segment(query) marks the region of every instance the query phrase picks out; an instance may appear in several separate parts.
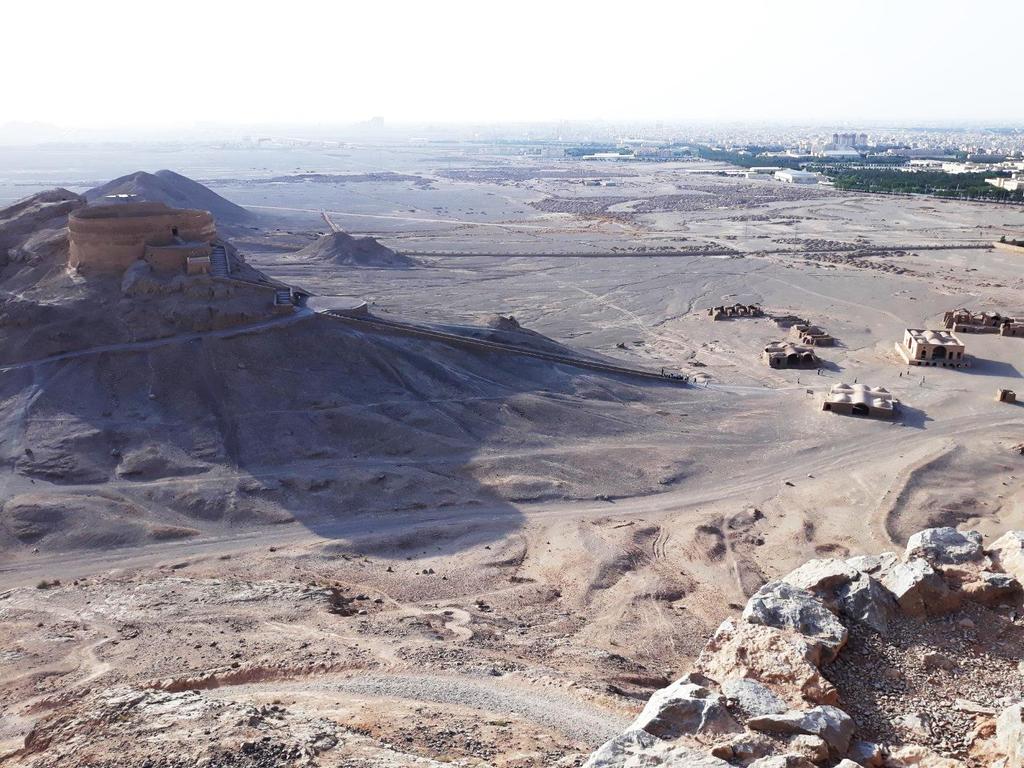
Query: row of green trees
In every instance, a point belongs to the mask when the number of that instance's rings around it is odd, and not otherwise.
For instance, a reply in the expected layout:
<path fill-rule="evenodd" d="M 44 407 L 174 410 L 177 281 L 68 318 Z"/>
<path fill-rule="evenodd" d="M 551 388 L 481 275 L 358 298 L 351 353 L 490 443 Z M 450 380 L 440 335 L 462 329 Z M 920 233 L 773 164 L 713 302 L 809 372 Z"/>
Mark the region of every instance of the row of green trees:
<path fill-rule="evenodd" d="M 758 155 L 758 147 L 750 148 L 749 153 L 742 153 L 735 151 L 714 149 L 710 147 L 701 145 L 696 148 L 698 156 L 703 159 L 724 162 L 747 168 L 759 166 L 777 166 L 797 170 L 807 161 L 799 158 L 790 158 L 777 156 L 763 157 Z"/>
<path fill-rule="evenodd" d="M 953 174 L 937 171 L 904 172 L 896 170 L 840 168 L 828 173 L 837 189 L 883 193 L 912 194 L 927 194 L 942 197 L 993 200 L 1011 202 L 1024 201 L 1024 190 L 1009 191 L 986 183 L 986 177 L 991 177 L 990 173 Z"/>

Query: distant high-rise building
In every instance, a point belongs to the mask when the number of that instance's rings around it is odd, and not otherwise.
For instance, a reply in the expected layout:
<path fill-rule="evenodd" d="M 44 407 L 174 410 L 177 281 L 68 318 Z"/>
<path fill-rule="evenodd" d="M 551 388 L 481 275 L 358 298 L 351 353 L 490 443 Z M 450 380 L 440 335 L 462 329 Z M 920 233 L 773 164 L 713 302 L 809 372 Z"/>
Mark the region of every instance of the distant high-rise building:
<path fill-rule="evenodd" d="M 867 133 L 860 133 L 849 132 L 847 133 L 833 133 L 831 142 L 824 147 L 825 151 L 855 150 L 853 149 L 867 146 Z"/>

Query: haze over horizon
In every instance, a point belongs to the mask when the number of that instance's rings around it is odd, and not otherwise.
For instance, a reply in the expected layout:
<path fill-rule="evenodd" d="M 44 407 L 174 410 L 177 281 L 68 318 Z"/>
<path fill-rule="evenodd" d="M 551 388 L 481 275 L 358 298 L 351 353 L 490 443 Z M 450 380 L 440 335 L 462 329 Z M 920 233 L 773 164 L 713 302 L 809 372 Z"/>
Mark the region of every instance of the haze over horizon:
<path fill-rule="evenodd" d="M 1024 768 L 1024 112 L 1013 44 L 1024 26 L 1024 2 L 745 0 L 650 2 L 395 0 L 328 2 L 58 0 L 4 8 L 0 149 L 0 767 L 37 768 Z"/>
<path fill-rule="evenodd" d="M 291 6 L 287 14 L 182 0 L 172 14 L 118 0 L 104 4 L 104 24 L 95 24 L 98 6 L 66 2 L 8 8 L 9 39 L 0 51 L 0 61 L 9 73 L 0 123 L 47 123 L 70 129 L 147 130 L 201 124 L 253 124 L 354 123 L 381 114 L 388 122 L 715 121 L 806 123 L 1024 123 L 1024 106 L 1015 97 L 1016 78 L 991 35 L 964 35 L 950 45 L 948 27 L 963 16 L 963 5 L 952 0 L 893 4 L 867 0 L 855 8 L 797 0 L 766 4 L 743 1 L 678 5 L 519 4 L 496 21 L 464 1 L 437 6 L 394 1 L 359 8 L 317 2 Z M 987 16 L 1005 30 L 1024 26 L 1024 5 L 998 1 Z M 40 54 L 38 40 L 47 39 L 46 54 Z"/>

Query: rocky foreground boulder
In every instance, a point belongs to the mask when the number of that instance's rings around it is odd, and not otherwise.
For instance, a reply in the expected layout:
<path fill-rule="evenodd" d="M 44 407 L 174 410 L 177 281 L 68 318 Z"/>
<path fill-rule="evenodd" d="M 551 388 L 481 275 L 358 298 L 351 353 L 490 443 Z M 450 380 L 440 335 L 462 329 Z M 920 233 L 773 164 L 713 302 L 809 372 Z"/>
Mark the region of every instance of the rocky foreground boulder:
<path fill-rule="evenodd" d="M 752 768 L 983 768 L 1024 768 L 1024 531 L 1010 531 L 986 548 L 981 534 L 943 526 L 912 535 L 904 553 L 813 560 L 777 581 L 769 582 L 750 598 L 739 620 L 726 620 L 706 645 L 691 673 L 656 693 L 626 732 L 604 744 L 590 758 L 584 768 L 630 768 L 644 766 L 748 766 Z"/>

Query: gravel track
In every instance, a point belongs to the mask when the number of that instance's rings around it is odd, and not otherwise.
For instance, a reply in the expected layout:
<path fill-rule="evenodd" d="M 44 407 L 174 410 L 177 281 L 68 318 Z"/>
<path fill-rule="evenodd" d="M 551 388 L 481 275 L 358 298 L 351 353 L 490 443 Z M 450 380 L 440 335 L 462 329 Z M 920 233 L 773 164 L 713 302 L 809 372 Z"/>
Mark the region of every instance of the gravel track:
<path fill-rule="evenodd" d="M 482 679 L 427 675 L 387 675 L 374 674 L 343 678 L 328 678 L 296 682 L 253 684 L 216 689 L 209 693 L 218 697 L 247 699 L 254 694 L 291 693 L 309 696 L 347 693 L 362 697 L 401 699 L 448 704 L 500 715 L 518 717 L 557 731 L 579 742 L 597 745 L 623 731 L 630 724 L 628 718 L 590 706 L 584 701 L 561 694 L 528 689 L 501 682 L 500 678 Z"/>

